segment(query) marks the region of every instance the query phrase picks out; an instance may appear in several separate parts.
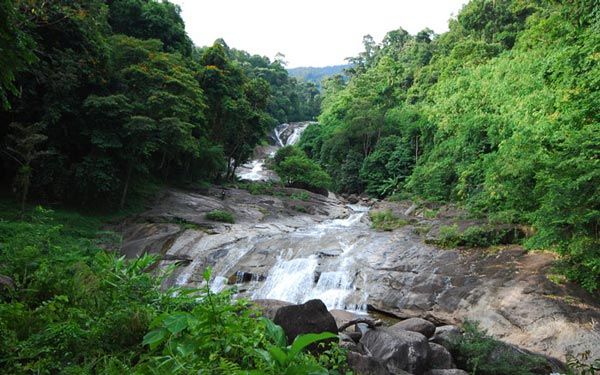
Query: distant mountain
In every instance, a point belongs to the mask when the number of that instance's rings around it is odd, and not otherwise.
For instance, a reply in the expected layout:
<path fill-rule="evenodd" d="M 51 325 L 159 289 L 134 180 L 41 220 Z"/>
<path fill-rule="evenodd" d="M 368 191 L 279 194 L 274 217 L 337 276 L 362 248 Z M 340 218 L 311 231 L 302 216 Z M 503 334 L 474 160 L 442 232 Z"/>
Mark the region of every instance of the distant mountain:
<path fill-rule="evenodd" d="M 344 65 L 339 65 L 320 67 L 300 67 L 288 69 L 288 72 L 290 76 L 309 82 L 314 82 L 312 83 L 318 84 L 325 78 L 338 74 L 343 74 L 343 70 L 349 67 L 351 65 L 346 64 Z"/>

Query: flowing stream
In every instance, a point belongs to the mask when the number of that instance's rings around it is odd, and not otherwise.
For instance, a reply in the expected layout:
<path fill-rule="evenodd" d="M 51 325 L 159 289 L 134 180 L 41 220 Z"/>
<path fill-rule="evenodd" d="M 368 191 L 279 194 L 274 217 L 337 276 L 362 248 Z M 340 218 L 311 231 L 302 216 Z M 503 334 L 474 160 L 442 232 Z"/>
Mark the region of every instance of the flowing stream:
<path fill-rule="evenodd" d="M 266 168 L 266 164 L 269 158 L 273 157 L 278 149 L 282 147 L 297 144 L 300 140 L 301 136 L 304 131 L 312 122 L 299 122 L 297 123 L 286 123 L 278 125 L 273 131 L 270 137 L 272 142 L 271 146 L 258 147 L 255 153 L 256 158 L 240 166 L 235 174 L 242 180 L 255 181 L 278 181 L 278 177 L 271 171 Z"/>
<path fill-rule="evenodd" d="M 305 222 L 274 223 L 254 223 L 243 226 L 234 225 L 229 232 L 207 236 L 194 232 L 181 236 L 173 246 L 172 252 L 188 254 L 193 260 L 177 277 L 176 283 L 182 285 L 198 284 L 202 268 L 211 265 L 213 270 L 211 289 L 218 291 L 232 284 L 237 284 L 240 296 L 255 299 L 275 299 L 295 303 L 300 303 L 317 298 L 323 300 L 329 309 L 344 309 L 365 313 L 368 295 L 365 291 L 366 275 L 361 271 L 356 262 L 357 253 L 368 245 L 369 226 L 362 220 L 368 211 L 368 207 L 349 205 L 341 209 L 341 214 L 317 222 L 309 216 L 304 217 Z M 280 124 L 272 134 L 273 145 L 258 154 L 258 158 L 246 164 L 238 172 L 239 178 L 254 181 L 267 181 L 273 179 L 272 172 L 266 169 L 265 164 L 278 148 L 298 142 L 303 132 L 311 123 Z"/>

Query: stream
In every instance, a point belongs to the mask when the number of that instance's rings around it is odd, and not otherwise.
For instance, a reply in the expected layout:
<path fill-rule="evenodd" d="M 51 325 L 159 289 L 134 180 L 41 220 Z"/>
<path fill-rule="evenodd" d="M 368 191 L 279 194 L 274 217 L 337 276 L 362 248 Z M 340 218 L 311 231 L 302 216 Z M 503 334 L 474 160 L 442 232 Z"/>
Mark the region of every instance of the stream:
<path fill-rule="evenodd" d="M 254 195 L 244 189 L 213 187 L 199 191 L 167 189 L 148 210 L 123 224 L 121 231 L 123 236 L 122 253 L 131 259 L 147 252 L 161 254 L 160 267 L 178 264 L 166 284 L 193 287 L 205 286 L 202 275 L 207 266 L 212 268 L 211 289 L 217 291 L 235 286 L 239 297 L 250 299 L 268 299 L 299 303 L 318 298 L 330 309 L 341 309 L 359 313 L 378 312 L 402 318 L 422 317 L 438 324 L 459 324 L 466 319 L 478 321 L 489 334 L 518 346 L 563 359 L 567 353 L 581 353 L 589 350 L 592 357 L 600 357 L 600 302 L 574 284 L 555 284 L 547 276 L 556 258 L 550 253 L 526 251 L 517 245 L 492 250 L 443 249 L 429 243 L 426 238 L 458 217 L 427 219 L 411 202 L 365 201 L 353 204 L 331 193 L 327 197 L 291 188 L 281 188 L 264 195 Z M 309 122 L 279 125 L 272 134 L 272 145 L 258 147 L 254 159 L 237 170 L 238 178 L 253 181 L 277 181 L 277 176 L 266 168 L 269 159 L 280 147 L 296 143 Z M 371 228 L 368 210 L 390 210 L 409 224 L 390 232 L 379 232 Z M 215 222 L 207 219 L 205 214 L 214 210 L 227 210 L 235 216 L 235 224 Z M 297 198 L 302 192 L 308 199 Z"/>

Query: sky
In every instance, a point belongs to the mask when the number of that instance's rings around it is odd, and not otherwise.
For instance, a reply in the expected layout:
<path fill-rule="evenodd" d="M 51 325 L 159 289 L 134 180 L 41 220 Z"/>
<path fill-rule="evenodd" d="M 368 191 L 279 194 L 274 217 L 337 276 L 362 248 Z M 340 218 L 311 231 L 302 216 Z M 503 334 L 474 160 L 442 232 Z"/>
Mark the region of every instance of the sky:
<path fill-rule="evenodd" d="M 273 58 L 278 52 L 284 54 L 289 68 L 304 66 L 322 66 L 344 64 L 346 57 L 356 56 L 362 49 L 362 36 L 371 34 L 378 43 L 387 32 L 402 27 L 413 35 L 427 26 L 439 34 L 447 30 L 448 20 L 459 11 L 466 0 L 194 0 L 170 0 L 180 5 L 188 34 L 197 46 L 211 45 L 217 38 L 223 38 L 230 47 Z"/>

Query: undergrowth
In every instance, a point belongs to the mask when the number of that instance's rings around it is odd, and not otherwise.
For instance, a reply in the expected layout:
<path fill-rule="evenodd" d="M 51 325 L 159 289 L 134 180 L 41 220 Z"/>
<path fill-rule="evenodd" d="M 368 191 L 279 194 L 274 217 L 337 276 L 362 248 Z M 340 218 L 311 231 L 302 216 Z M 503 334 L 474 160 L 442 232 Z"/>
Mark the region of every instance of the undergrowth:
<path fill-rule="evenodd" d="M 220 210 L 215 210 L 208 212 L 205 217 L 209 220 L 222 222 L 234 224 L 235 222 L 235 218 L 231 212 Z"/>
<path fill-rule="evenodd" d="M 346 354 L 335 345 L 320 356 L 314 356 L 302 350 L 308 345 L 330 337 L 330 334 L 301 336 L 290 346 L 281 341 L 282 329 L 266 319 L 260 319 L 244 300 L 231 300 L 232 292 L 214 293 L 207 288 L 196 290 L 174 288 L 161 290 L 161 282 L 169 273 L 169 269 L 156 275 L 145 271 L 157 260 L 149 255 L 131 261 L 101 249 L 100 245 L 118 249 L 120 242 L 119 236 L 100 229 L 105 218 L 84 216 L 67 211 L 38 208 L 28 213 L 24 221 L 16 220 L 20 213 L 10 205 L 0 202 L 0 368 L 2 374 L 179 374 L 198 373 L 213 374 L 346 374 L 339 366 Z M 205 282 L 211 278 L 209 271 L 204 274 Z"/>
<path fill-rule="evenodd" d="M 375 230 L 390 231 L 402 227 L 408 224 L 408 221 L 397 217 L 393 214 L 391 210 L 387 210 L 383 211 L 370 211 L 369 216 L 372 222 L 372 228 L 377 229 Z"/>

